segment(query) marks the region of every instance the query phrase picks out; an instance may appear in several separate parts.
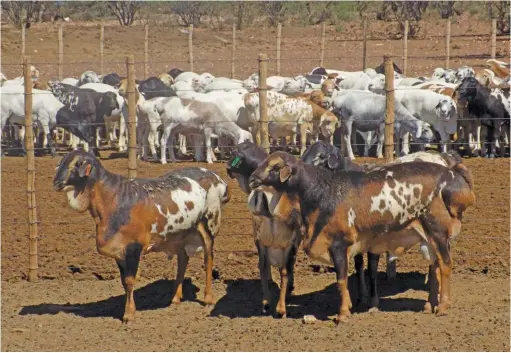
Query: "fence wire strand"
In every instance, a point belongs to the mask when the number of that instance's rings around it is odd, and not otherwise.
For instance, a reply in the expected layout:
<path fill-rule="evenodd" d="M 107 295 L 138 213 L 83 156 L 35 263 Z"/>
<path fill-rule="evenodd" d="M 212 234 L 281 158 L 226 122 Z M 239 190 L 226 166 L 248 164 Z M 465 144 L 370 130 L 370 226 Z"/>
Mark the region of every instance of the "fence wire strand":
<path fill-rule="evenodd" d="M 35 61 L 32 65 L 49 65 L 60 68 L 81 65 L 94 66 L 103 61 L 108 65 L 126 65 L 126 59 L 107 52 L 101 57 L 94 56 L 94 59 L 87 59 L 87 53 L 81 52 L 63 52 L 63 63 L 59 66 L 57 61 Z M 335 48 L 323 48 L 321 60 L 339 60 L 352 61 L 364 59 L 362 55 L 342 55 L 345 50 L 340 43 L 347 42 L 356 42 L 362 44 L 362 38 L 344 38 L 339 41 L 330 37 L 325 40 L 330 45 L 334 42 Z M 240 64 L 245 65 L 244 70 L 257 70 L 257 62 L 248 56 L 244 57 L 244 50 L 236 49 L 236 58 L 193 59 L 194 64 L 209 64 L 213 67 L 217 63 L 225 63 L 236 65 L 238 71 Z M 134 61 L 134 65 L 143 65 L 152 66 L 160 64 L 165 64 L 182 66 L 190 64 L 190 59 L 183 56 L 173 59 L 168 58 L 168 52 L 149 50 L 149 55 L 154 59 L 149 61 L 141 60 Z M 454 240 L 455 244 L 461 242 L 483 242 L 495 240 L 499 240 L 509 243 L 509 236 L 492 236 L 476 234 L 462 234 Z M 38 224 L 66 225 L 83 224 L 87 222 L 93 223 L 89 217 L 77 217 L 62 219 L 43 219 L 39 217 Z M 304 56 L 286 56 L 278 58 L 270 57 L 265 61 L 273 64 L 279 62 L 289 63 L 294 62 L 317 62 L 320 58 L 320 54 L 314 57 Z M 484 53 L 464 55 L 449 55 L 449 60 L 467 60 L 508 59 L 507 55 L 498 55 L 492 56 Z M 485 252 L 469 253 L 466 250 L 454 247 L 452 251 L 455 255 L 461 253 L 463 257 L 471 258 L 482 257 L 497 257 L 501 254 Z M 447 55 L 408 55 L 407 59 L 444 61 Z M 245 237 L 249 240 L 254 236 L 251 232 L 221 232 L 218 238 Z M 470 222 L 500 222 L 509 223 L 509 218 L 470 217 Z M 240 249 L 231 250 L 219 249 L 214 253 L 228 253 L 254 255 L 258 254 L 255 249 L 244 250 Z M 3 218 L 2 223 L 7 227 L 14 227 L 29 224 L 28 220 L 8 219 Z M 251 216 L 223 216 L 221 221 L 251 222 Z M 188 44 L 188 39 L 183 37 L 189 34 L 183 33 L 172 38 L 172 44 L 184 47 Z M 461 34 L 450 36 L 451 40 L 457 38 L 491 38 L 490 34 Z M 476 185 L 475 189 L 499 193 L 493 185 Z M 142 127 L 163 123 L 159 121 L 138 121 L 136 127 Z M 386 38 L 366 37 L 366 43 L 383 42 Z M 32 48 L 37 48 L 38 42 L 25 42 L 27 54 Z M 40 95 L 54 95 L 49 91 L 42 91 L 34 90 L 32 94 L 36 98 Z M 34 116 L 35 125 L 48 127 L 44 120 Z M 403 60 L 403 55 L 395 50 L 391 54 L 394 60 Z M 75 124 L 55 124 L 50 122 L 49 126 L 64 128 L 75 126 Z M 194 36 L 201 40 L 208 36 L 205 32 L 194 32 Z M 75 237 L 94 238 L 96 234 L 70 234 Z M 381 60 L 382 55 L 370 54 L 365 55 L 365 59 L 376 59 Z M 3 150 L 14 151 L 24 149 L 20 147 L 1 146 Z M 21 66 L 21 63 L 12 63 L 3 61 L 2 65 L 6 67 Z M 9 193 L 26 193 L 25 189 L 10 188 Z M 16 95 L 23 96 L 23 93 L 10 93 L 2 89 L 1 96 Z M 394 91 L 412 90 L 417 88 L 397 86 Z M 452 146 L 467 146 L 466 142 L 452 142 L 447 143 Z M 203 144 L 194 145 L 187 143 L 187 150 L 203 147 Z M 54 192 L 53 188 L 38 188 L 36 192 Z M 148 143 L 139 141 L 137 148 L 151 147 Z M 246 207 L 246 202 L 240 201 L 232 201 L 229 203 Z M 80 256 L 95 250 L 91 247 L 74 256 Z M 104 126 L 104 123 L 90 122 L 91 128 Z M 41 233 L 36 239 L 47 239 L 52 236 Z M 367 122 L 383 124 L 383 119 L 367 120 Z M 467 122 L 480 120 L 480 118 L 474 117 L 462 119 Z M 215 124 L 232 123 L 232 121 L 219 119 Z M 303 38 L 299 36 L 290 36 L 282 35 L 282 39 Z M 351 143 L 352 147 L 366 146 L 366 143 Z M 294 124 L 296 120 L 279 120 L 279 122 Z M 35 147 L 34 151 L 48 150 L 48 147 Z M 445 38 L 445 35 L 432 35 L 427 38 Z M 38 254 L 42 258 L 51 258 L 52 254 Z M 409 145 L 422 145 L 422 142 L 411 141 Z M 105 33 L 117 27 L 105 26 Z M 473 63 L 471 67 L 482 67 L 486 65 Z M 218 144 L 217 148 L 226 148 L 232 146 Z M 59 53 L 53 50 L 49 52 L 59 58 Z M 506 118 L 491 118 L 488 120 L 510 120 Z M 5 258 L 12 258 L 18 255 L 5 254 Z M 289 48 L 289 44 L 283 43 L 280 48 Z M 504 37 L 497 37 L 497 41 L 508 40 Z M 402 119 L 399 121 L 415 121 L 418 119 Z M 298 147 L 298 144 L 288 144 L 287 147 Z M 181 92 L 196 92 L 193 88 Z M 79 57 L 77 61 L 68 62 L 74 57 Z M 53 146 L 68 150 L 67 146 Z M 63 42 L 69 41 L 69 37 L 64 36 Z M 438 142 L 432 142 L 431 145 L 440 146 Z M 502 254 L 509 249 L 502 247 Z M 225 43 L 225 48 L 229 47 L 232 43 Z M 143 54 L 138 53 L 135 57 L 140 58 Z M 222 91 L 227 88 L 219 88 L 214 90 Z M 253 49 L 246 49 L 247 54 Z M 406 264 L 399 264 L 406 269 Z M 98 30 L 100 28 L 94 27 L 90 29 Z M 163 93 L 161 90 L 152 93 Z M 3 135 L 2 143 L 6 142 Z M 226 76 L 231 73 L 226 70 Z M 22 252 L 24 256 L 30 255 Z"/>

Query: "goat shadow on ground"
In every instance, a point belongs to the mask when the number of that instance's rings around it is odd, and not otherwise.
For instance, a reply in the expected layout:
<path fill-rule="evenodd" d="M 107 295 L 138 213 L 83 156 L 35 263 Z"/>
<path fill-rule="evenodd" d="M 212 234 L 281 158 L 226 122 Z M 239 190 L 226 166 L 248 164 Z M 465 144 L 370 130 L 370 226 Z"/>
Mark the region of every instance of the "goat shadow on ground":
<path fill-rule="evenodd" d="M 253 280 L 238 279 L 223 281 L 227 286 L 225 295 L 218 300 L 209 316 L 225 316 L 231 318 L 245 318 L 262 316 L 262 293 L 260 280 Z M 378 293 L 380 297 L 379 310 L 388 312 L 403 311 L 422 312 L 426 300 L 411 298 L 384 298 L 401 293 L 410 289 L 427 291 L 428 287 L 425 283 L 425 275 L 418 272 L 400 273 L 393 279 L 386 279 L 385 272 L 379 272 L 378 277 Z M 320 320 L 329 320 L 329 316 L 337 315 L 340 302 L 340 298 L 334 276 L 331 284 L 319 291 L 298 295 L 293 295 L 286 301 L 287 307 L 287 316 L 293 318 L 301 318 L 305 315 L 313 315 Z M 348 282 L 351 298 L 354 303 L 358 295 L 358 281 L 355 275 L 350 275 Z M 271 299 L 271 312 L 275 317 L 275 309 L 279 294 L 278 285 L 274 282 L 270 285 Z M 360 307 L 353 307 L 351 313 L 365 312 L 368 308 Z"/>
<path fill-rule="evenodd" d="M 125 299 L 125 295 L 123 294 L 102 300 L 88 303 L 64 304 L 54 304 L 46 303 L 26 306 L 21 309 L 18 315 L 54 315 L 60 312 L 72 314 L 86 318 L 93 317 L 111 317 L 120 319 L 124 311 Z M 137 311 L 154 310 L 170 307 L 172 297 L 175 292 L 174 280 L 162 279 L 135 290 L 135 300 Z M 200 289 L 192 284 L 189 278 L 186 278 L 183 283 L 183 301 L 197 301 L 196 294 Z"/>

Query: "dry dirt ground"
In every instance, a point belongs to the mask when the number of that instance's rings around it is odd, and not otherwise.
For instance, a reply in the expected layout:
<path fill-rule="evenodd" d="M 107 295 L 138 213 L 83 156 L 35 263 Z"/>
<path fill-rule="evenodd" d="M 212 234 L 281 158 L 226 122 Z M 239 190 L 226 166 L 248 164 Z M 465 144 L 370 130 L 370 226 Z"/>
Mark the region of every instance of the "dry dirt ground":
<path fill-rule="evenodd" d="M 258 278 L 257 257 L 250 233 L 251 226 L 243 195 L 233 180 L 228 179 L 223 162 L 207 166 L 229 181 L 234 195 L 224 211 L 221 232 L 215 241 L 217 278 L 213 284 L 217 303 L 209 308 L 200 303 L 205 278 L 200 257 L 192 258 L 188 268 L 184 304 L 169 307 L 176 267 L 175 261 L 170 262 L 161 254 L 151 254 L 142 259 L 136 302 L 139 310 L 134 324 L 124 328 L 119 320 L 124 298 L 114 262 L 96 254 L 93 222 L 89 214 L 78 214 L 67 207 L 64 196 L 52 192 L 51 184 L 57 160 L 46 157 L 36 159 L 40 233 L 40 281 L 34 284 L 27 283 L 28 247 L 24 184 L 25 159 L 17 157 L 5 157 L 2 164 L 2 350 L 357 350 L 509 350 L 509 159 L 468 159 L 464 162 L 473 171 L 477 203 L 466 214 L 462 233 L 453 245 L 454 270 L 453 306 L 449 316 L 441 318 L 419 313 L 427 296 L 424 283 L 427 266 L 415 250 L 399 259 L 397 279 L 389 280 L 380 272 L 382 302 L 379 314 L 356 313 L 349 324 L 334 327 L 332 320 L 338 304 L 335 276 L 329 269 L 317 268 L 300 252 L 296 266 L 296 292 L 289 304 L 289 318 L 282 320 L 264 317 L 259 314 L 261 293 Z M 155 176 L 186 163 L 165 166 L 149 163 L 139 163 L 139 176 Z M 107 159 L 102 162 L 109 169 L 126 175 L 127 159 Z M 302 325 L 301 318 L 306 314 L 314 314 L 319 320 L 314 326 Z"/>
<path fill-rule="evenodd" d="M 398 259 L 398 278 L 389 281 L 380 273 L 381 312 L 377 313 L 355 313 L 349 323 L 335 327 L 331 319 L 337 310 L 338 296 L 334 285 L 335 275 L 327 268 L 314 266 L 300 251 L 296 266 L 296 291 L 288 305 L 289 317 L 283 320 L 260 316 L 260 288 L 255 247 L 251 238 L 251 224 L 244 197 L 235 182 L 227 178 L 223 162 L 207 166 L 228 180 L 233 192 L 231 200 L 224 210 L 221 231 L 215 242 L 216 259 L 215 305 L 206 307 L 201 304 L 205 279 L 201 257 L 191 259 L 186 275 L 184 303 L 169 308 L 176 268 L 175 261 L 170 262 L 161 254 L 150 254 L 142 260 L 136 299 L 138 310 L 135 323 L 126 327 L 119 321 L 124 299 L 117 268 L 113 261 L 98 255 L 95 248 L 94 224 L 89 214 L 78 214 L 70 210 L 63 196 L 52 192 L 51 183 L 58 160 L 47 157 L 36 158 L 39 226 L 39 282 L 26 283 L 28 263 L 28 228 L 26 223 L 25 160 L 19 157 L 4 157 L 2 162 L 2 253 L 2 350 L 328 350 L 332 351 L 431 350 L 509 350 L 509 159 L 465 159 L 475 178 L 476 204 L 466 212 L 461 236 L 453 243 L 454 272 L 452 309 L 446 318 L 419 313 L 428 295 L 424 283 L 427 266 L 415 250 Z M 303 61 L 300 57 L 317 57 L 319 28 L 283 28 L 283 75 L 305 72 L 317 64 L 318 60 Z M 99 30 L 93 25 L 87 29 L 71 27 L 65 29 L 65 52 L 65 62 L 83 62 L 64 66 L 64 76 L 75 75 L 85 70 L 99 67 L 97 49 Z M 175 66 L 186 67 L 187 45 L 185 38 L 174 29 L 157 27 L 151 29 L 150 50 L 154 51 L 150 72 L 157 73 Z M 123 54 L 133 53 L 141 61 L 143 30 L 106 27 L 106 71 L 124 72 Z M 230 48 L 212 36 L 228 37 L 228 32 L 211 33 L 200 29 L 194 42 L 197 71 L 207 70 L 216 75 L 227 75 L 231 64 L 221 61 L 207 61 L 230 58 Z M 274 50 L 274 29 L 246 29 L 238 34 L 237 74 L 243 78 L 255 70 L 257 52 Z M 361 53 L 361 43 L 353 41 L 335 41 L 336 36 L 360 37 L 360 27 L 347 24 L 343 34 L 330 27 L 327 47 L 338 59 L 326 59 L 326 65 L 353 70 L 361 67 L 361 59 L 339 58 Z M 35 61 L 55 63 L 56 55 L 56 30 L 50 25 L 39 25 L 29 29 L 27 49 Z M 2 71 L 10 77 L 20 69 L 7 64 L 19 60 L 19 31 L 2 27 Z M 402 41 L 381 40 L 369 42 L 370 66 L 377 66 L 385 49 L 401 56 Z M 414 56 L 443 54 L 443 38 L 410 41 L 409 53 Z M 481 38 L 456 37 L 455 54 L 488 53 L 488 41 Z M 138 176 L 154 176 L 194 162 L 167 165 L 139 162 Z M 453 34 L 490 32 L 487 23 L 461 22 L 453 24 Z M 413 74 L 424 74 L 443 64 L 443 60 L 413 59 L 410 63 Z M 127 175 L 127 160 L 103 151 L 105 168 Z M 39 65 L 45 77 L 56 76 L 56 65 Z M 300 319 L 306 314 L 314 314 L 319 320 L 313 325 L 303 325 Z M 372 24 L 370 34 L 384 35 L 385 28 Z M 442 33 L 432 22 L 429 34 Z M 453 65 L 483 62 L 456 60 Z M 504 52 L 509 49 L 499 41 L 499 51 Z"/>

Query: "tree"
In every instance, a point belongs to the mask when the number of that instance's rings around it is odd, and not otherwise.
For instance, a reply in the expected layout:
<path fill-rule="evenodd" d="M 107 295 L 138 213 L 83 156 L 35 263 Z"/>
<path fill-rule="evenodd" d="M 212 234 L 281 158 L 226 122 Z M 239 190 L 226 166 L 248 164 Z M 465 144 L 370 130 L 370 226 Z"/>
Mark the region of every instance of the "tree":
<path fill-rule="evenodd" d="M 409 29 L 408 33 L 409 37 L 413 38 L 417 36 L 420 30 L 420 21 L 424 13 L 428 6 L 428 1 L 384 1 L 389 3 L 390 9 L 392 14 L 392 18 L 398 22 L 400 31 L 403 35 L 404 32 L 405 22 L 407 19 L 409 24 Z"/>
<path fill-rule="evenodd" d="M 432 3 L 434 7 L 438 9 L 440 13 L 441 18 L 443 19 L 447 19 L 453 16 L 454 15 L 460 15 L 462 12 L 461 7 L 456 7 L 456 5 L 460 3 L 457 1 L 437 1 Z"/>
<path fill-rule="evenodd" d="M 140 8 L 140 3 L 137 1 L 109 1 L 108 6 L 110 9 L 116 16 L 121 26 L 130 26 L 134 21 L 136 16 L 139 12 Z"/>
<path fill-rule="evenodd" d="M 20 29 L 25 23 L 30 24 L 31 21 L 36 22 L 40 20 L 46 8 L 45 4 L 40 1 L 1 1 L 2 14 L 9 22 Z"/>
<path fill-rule="evenodd" d="M 170 7 L 172 12 L 178 15 L 178 21 L 180 25 L 184 26 L 188 26 L 192 23 L 194 26 L 198 26 L 201 24 L 202 18 L 208 14 L 208 8 L 209 4 L 205 2 L 193 1 L 176 1 L 170 3 Z"/>
<path fill-rule="evenodd" d="M 497 20 L 497 30 L 498 34 L 510 34 L 510 26 L 509 19 L 510 15 L 509 10 L 509 1 L 488 1 L 486 5 L 489 17 Z"/>
<path fill-rule="evenodd" d="M 309 2 L 309 1 L 305 3 L 305 7 L 308 19 L 308 24 L 315 25 L 319 24 L 331 18 L 331 14 L 332 12 L 330 8 L 333 2 L 334 1 L 320 2 Z"/>
<path fill-rule="evenodd" d="M 284 1 L 265 1 L 267 2 L 262 2 L 263 10 L 264 15 L 266 15 L 269 21 L 271 26 L 275 27 L 276 26 L 284 21 L 284 16 L 287 9 Z"/>

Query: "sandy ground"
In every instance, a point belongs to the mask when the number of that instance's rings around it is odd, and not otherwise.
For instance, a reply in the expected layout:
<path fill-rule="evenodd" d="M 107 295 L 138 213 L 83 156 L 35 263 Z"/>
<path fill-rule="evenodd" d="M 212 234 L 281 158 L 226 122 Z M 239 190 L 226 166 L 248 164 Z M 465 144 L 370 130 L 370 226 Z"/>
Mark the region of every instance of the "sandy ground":
<path fill-rule="evenodd" d="M 331 319 L 337 310 L 338 296 L 334 284 L 335 274 L 316 267 L 300 251 L 296 266 L 296 291 L 288 306 L 289 317 L 283 320 L 260 316 L 260 290 L 256 250 L 251 237 L 251 225 L 245 198 L 233 180 L 228 180 L 233 192 L 230 203 L 224 209 L 221 231 L 215 242 L 215 306 L 205 307 L 200 302 L 205 279 L 201 257 L 191 259 L 186 275 L 185 303 L 169 307 L 176 267 L 161 254 L 151 254 L 142 259 L 136 301 L 139 310 L 133 324 L 125 328 L 119 321 L 124 299 L 117 268 L 113 261 L 96 254 L 94 224 L 89 214 L 78 214 L 68 208 L 64 196 L 53 192 L 51 185 L 58 159 L 40 157 L 36 158 L 39 226 L 39 282 L 30 284 L 25 281 L 28 267 L 28 228 L 26 222 L 26 161 L 19 157 L 2 158 L 2 241 L 2 350 L 370 350 L 509 350 L 509 159 L 465 159 L 475 178 L 476 204 L 466 212 L 462 233 L 453 244 L 454 273 L 452 309 L 449 316 L 440 318 L 419 313 L 427 296 L 424 278 L 427 266 L 415 250 L 398 259 L 398 278 L 389 281 L 380 272 L 381 313 L 355 313 L 348 324 L 335 327 Z M 306 72 L 318 64 L 319 28 L 285 28 L 283 32 L 283 75 Z M 76 75 L 85 70 L 99 67 L 97 47 L 100 30 L 94 27 L 65 28 L 65 76 Z M 173 28 L 153 27 L 150 34 L 151 72 L 156 74 L 176 66 L 187 68 L 187 39 Z M 124 55 L 130 53 L 142 61 L 143 33 L 139 28 L 106 27 L 105 71 L 125 72 Z M 361 68 L 361 43 L 343 40 L 360 38 L 361 28 L 347 23 L 344 34 L 329 28 L 326 65 L 353 70 Z M 218 76 L 230 74 L 230 63 L 219 60 L 230 58 L 230 47 L 210 37 L 217 35 L 228 38 L 228 32 L 214 33 L 198 29 L 195 44 L 196 71 L 208 71 Z M 257 53 L 274 51 L 275 29 L 246 29 L 239 34 L 236 76 L 245 77 L 255 71 Z M 56 76 L 56 29 L 50 25 L 38 25 L 28 31 L 27 48 L 46 78 Z M 2 26 L 2 71 L 10 77 L 20 71 L 19 66 L 8 65 L 19 61 L 19 32 Z M 489 53 L 489 41 L 482 37 L 453 37 L 453 55 Z M 369 67 L 378 65 L 385 50 L 401 56 L 402 41 L 382 40 L 368 43 Z M 411 56 L 444 54 L 444 38 L 433 38 L 410 41 L 409 52 Z M 171 169 L 194 163 L 180 163 L 167 165 L 139 162 L 139 176 L 155 176 Z M 414 59 L 409 61 L 411 73 L 423 75 L 444 64 L 444 60 Z M 453 23 L 453 34 L 489 33 L 489 27 L 485 22 Z M 113 156 L 101 162 L 110 170 L 127 175 L 127 160 Z M 370 29 L 371 36 L 384 36 L 386 27 L 373 24 Z M 314 314 L 319 321 L 309 326 L 301 323 L 304 314 Z M 206 165 L 227 180 L 224 164 Z M 453 66 L 477 64 L 483 60 L 451 60 Z M 429 24 L 429 35 L 440 34 L 444 31 L 433 23 Z M 498 52 L 509 53 L 500 41 Z M 318 58 L 306 61 L 300 57 Z M 360 162 L 376 161 L 356 159 Z"/>

